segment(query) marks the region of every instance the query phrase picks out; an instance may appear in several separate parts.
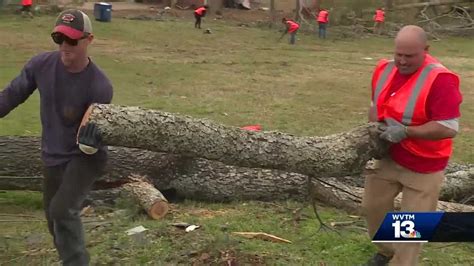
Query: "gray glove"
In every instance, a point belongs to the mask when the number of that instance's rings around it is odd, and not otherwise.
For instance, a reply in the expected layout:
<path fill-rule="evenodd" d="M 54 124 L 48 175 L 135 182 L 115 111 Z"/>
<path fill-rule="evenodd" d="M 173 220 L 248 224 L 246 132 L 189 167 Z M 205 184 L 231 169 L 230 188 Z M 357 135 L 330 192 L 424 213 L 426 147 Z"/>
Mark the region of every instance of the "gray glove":
<path fill-rule="evenodd" d="M 380 138 L 388 141 L 392 143 L 398 143 L 402 141 L 403 139 L 407 138 L 407 127 L 404 125 L 393 119 L 389 118 L 385 120 L 386 126 L 384 125 L 378 128 L 383 132 L 380 134 Z"/>

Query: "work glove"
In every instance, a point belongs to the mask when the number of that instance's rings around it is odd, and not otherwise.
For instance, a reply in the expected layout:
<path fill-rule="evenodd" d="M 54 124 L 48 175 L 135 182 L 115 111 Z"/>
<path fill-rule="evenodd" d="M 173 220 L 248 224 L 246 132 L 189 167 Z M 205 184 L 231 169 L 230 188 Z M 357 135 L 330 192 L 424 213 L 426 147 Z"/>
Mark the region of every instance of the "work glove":
<path fill-rule="evenodd" d="M 381 131 L 380 138 L 388 141 L 392 143 L 398 143 L 402 141 L 403 139 L 407 138 L 407 127 L 399 122 L 391 118 L 389 118 L 385 120 L 386 125 L 380 125 L 378 129 Z"/>
<path fill-rule="evenodd" d="M 102 139 L 100 132 L 96 124 L 92 123 L 88 123 L 84 126 L 81 126 L 79 130 L 79 134 L 78 139 L 79 149 L 86 154 L 91 155 L 96 153 L 101 143 Z"/>

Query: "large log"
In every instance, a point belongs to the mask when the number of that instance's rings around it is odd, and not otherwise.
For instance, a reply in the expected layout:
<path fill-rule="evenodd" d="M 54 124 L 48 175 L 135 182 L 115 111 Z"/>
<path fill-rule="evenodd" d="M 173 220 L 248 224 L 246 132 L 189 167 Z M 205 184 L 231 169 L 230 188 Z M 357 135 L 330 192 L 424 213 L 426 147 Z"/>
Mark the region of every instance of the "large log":
<path fill-rule="evenodd" d="M 343 209 L 350 213 L 361 215 L 362 214 L 361 203 L 364 192 L 363 188 L 360 188 L 346 185 L 335 179 L 329 179 L 324 181 L 324 183 L 315 183 L 312 195 L 312 197 L 325 204 L 339 209 Z M 438 201 L 437 209 L 438 211 L 453 212 L 474 212 L 474 206 L 442 201 Z M 395 199 L 395 210 L 400 210 L 401 204 L 401 194 Z"/>
<path fill-rule="evenodd" d="M 126 177 L 134 173 L 149 177 L 157 188 L 163 191 L 168 190 L 175 190 L 178 196 L 192 199 L 218 201 L 241 200 L 284 200 L 288 199 L 305 200 L 307 193 L 307 176 L 295 173 L 276 170 L 239 167 L 235 167 L 208 160 L 119 147 L 109 147 L 109 160 L 105 175 L 96 184 L 97 189 L 104 188 L 117 187 L 126 182 L 121 177 Z M 8 137 L 2 136 L 0 140 L 0 176 L 0 189 L 20 189 L 41 190 L 41 177 L 40 143 L 38 137 Z M 441 193 L 441 199 L 460 202 L 473 194 L 474 188 L 474 165 L 451 164 L 447 169 L 447 179 Z M 362 186 L 363 180 L 359 175 L 337 178 L 342 183 L 353 186 Z"/>
<path fill-rule="evenodd" d="M 450 201 L 463 202 L 474 202 L 474 165 L 458 165 L 454 164 L 447 168 L 446 181 L 444 184 L 440 193 L 440 198 Z"/>
<path fill-rule="evenodd" d="M 341 179 L 329 178 L 323 182 L 313 179 L 312 182 L 312 189 L 309 190 L 310 195 L 308 196 L 329 207 L 333 207 L 355 215 L 363 215 L 363 211 L 361 205 L 363 194 L 363 188 L 347 185 L 339 181 Z M 443 201 L 439 200 L 437 207 L 437 211 L 454 212 L 474 212 L 474 205 L 467 205 L 451 202 Z M 121 193 L 121 189 L 109 189 L 105 190 L 101 190 L 93 191 L 92 198 L 99 200 L 103 200 L 107 201 L 116 199 Z M 401 202 L 400 194 L 395 200 L 395 210 L 400 210 Z"/>
<path fill-rule="evenodd" d="M 313 176 L 344 176 L 359 172 L 370 159 L 384 154 L 387 145 L 381 141 L 375 131 L 378 124 L 374 123 L 361 126 L 344 133 L 321 137 L 297 137 L 292 135 L 276 132 L 258 132 L 243 130 L 239 128 L 221 125 L 208 120 L 199 119 L 136 107 L 125 107 L 113 105 L 93 104 L 85 116 L 89 121 L 97 124 L 107 145 L 144 149 L 154 151 L 185 155 L 191 157 L 198 157 L 222 162 L 231 165 L 250 167 L 276 169 Z"/>
<path fill-rule="evenodd" d="M 98 186 L 107 186 L 116 187 L 126 182 L 123 178 L 133 174 L 137 174 L 155 178 L 154 182 L 161 188 L 166 186 L 175 174 L 176 168 L 174 165 L 180 161 L 180 156 L 168 154 L 152 152 L 145 150 L 134 149 L 118 147 L 109 147 L 109 158 L 106 169 L 106 173 L 101 179 Z M 0 175 L 3 179 L 0 178 L 0 189 L 23 189 L 40 190 L 41 181 L 33 177 L 38 177 L 42 176 L 41 145 L 40 138 L 36 137 L 6 136 L 0 136 Z"/>

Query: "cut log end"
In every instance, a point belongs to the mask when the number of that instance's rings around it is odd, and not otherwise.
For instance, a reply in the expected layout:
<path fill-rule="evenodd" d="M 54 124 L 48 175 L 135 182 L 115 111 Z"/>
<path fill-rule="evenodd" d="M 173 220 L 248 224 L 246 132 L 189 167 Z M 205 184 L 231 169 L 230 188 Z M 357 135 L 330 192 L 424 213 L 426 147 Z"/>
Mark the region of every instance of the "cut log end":
<path fill-rule="evenodd" d="M 149 183 L 146 177 L 141 176 L 133 174 L 126 179 L 132 182 L 127 183 L 122 186 L 123 190 L 128 193 L 137 200 L 140 205 L 147 213 L 151 218 L 157 220 L 162 218 L 168 213 L 169 209 L 168 201 L 159 190 L 154 187 L 153 184 Z"/>
<path fill-rule="evenodd" d="M 152 219 L 157 220 L 161 219 L 168 213 L 169 209 L 169 205 L 167 202 L 163 201 L 157 201 L 159 202 L 155 202 L 147 211 L 148 214 Z"/>
<path fill-rule="evenodd" d="M 89 106 L 84 115 L 81 121 L 79 129 L 77 132 L 76 137 L 76 143 L 79 144 L 79 136 L 80 128 L 84 127 L 89 121 L 90 116 L 93 110 L 93 105 Z"/>

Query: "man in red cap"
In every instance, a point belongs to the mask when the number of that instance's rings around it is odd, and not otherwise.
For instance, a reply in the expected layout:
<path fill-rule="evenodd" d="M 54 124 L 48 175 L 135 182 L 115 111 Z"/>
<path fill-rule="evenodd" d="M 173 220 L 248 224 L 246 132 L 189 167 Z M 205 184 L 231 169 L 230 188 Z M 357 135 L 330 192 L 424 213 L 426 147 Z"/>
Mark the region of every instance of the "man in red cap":
<path fill-rule="evenodd" d="M 53 40 L 58 46 L 58 51 L 42 53 L 29 60 L 20 73 L 0 94 L 0 118 L 5 116 L 29 97 L 37 88 L 40 93 L 40 112 L 42 127 L 42 160 L 44 164 L 44 174 L 43 193 L 44 207 L 49 229 L 63 265 L 89 265 L 89 256 L 85 247 L 84 236 L 80 215 L 83 202 L 93 183 L 101 174 L 105 166 L 107 157 L 106 147 L 100 145 L 100 134 L 95 124 L 87 124 L 79 130 L 81 120 L 88 106 L 94 103 L 111 103 L 113 89 L 111 83 L 104 73 L 88 58 L 87 49 L 94 39 L 90 18 L 80 10 L 66 10 L 59 15 L 51 35 Z"/>

